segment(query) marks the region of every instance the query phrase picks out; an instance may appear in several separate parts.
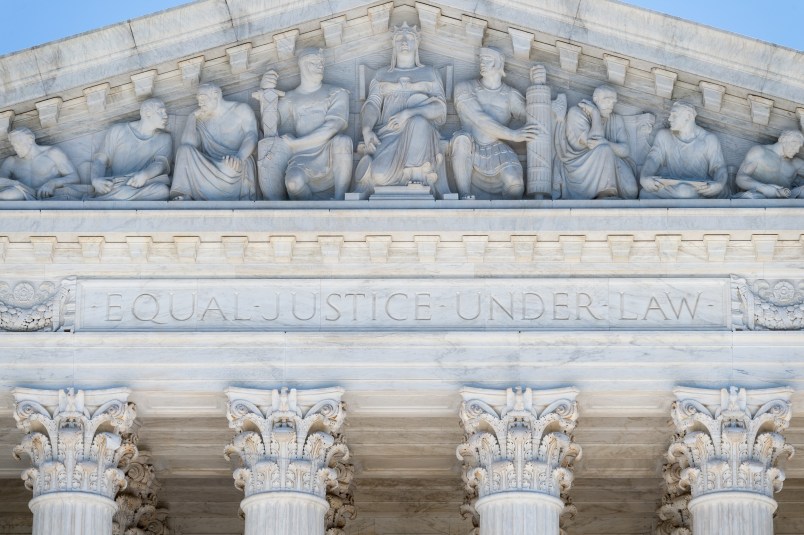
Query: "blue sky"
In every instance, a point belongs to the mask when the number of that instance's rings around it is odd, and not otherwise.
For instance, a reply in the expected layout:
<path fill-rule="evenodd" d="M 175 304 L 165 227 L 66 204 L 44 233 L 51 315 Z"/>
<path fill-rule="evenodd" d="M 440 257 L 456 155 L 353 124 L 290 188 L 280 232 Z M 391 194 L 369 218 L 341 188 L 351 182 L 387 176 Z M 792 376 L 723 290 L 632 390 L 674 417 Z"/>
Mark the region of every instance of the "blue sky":
<path fill-rule="evenodd" d="M 185 0 L 0 0 L 4 23 L 0 38 L 0 54 L 5 54 L 47 42 L 187 3 Z M 786 46 L 799 50 L 804 50 L 804 0 L 685 0 L 630 0 L 625 2 L 726 30 Z"/>

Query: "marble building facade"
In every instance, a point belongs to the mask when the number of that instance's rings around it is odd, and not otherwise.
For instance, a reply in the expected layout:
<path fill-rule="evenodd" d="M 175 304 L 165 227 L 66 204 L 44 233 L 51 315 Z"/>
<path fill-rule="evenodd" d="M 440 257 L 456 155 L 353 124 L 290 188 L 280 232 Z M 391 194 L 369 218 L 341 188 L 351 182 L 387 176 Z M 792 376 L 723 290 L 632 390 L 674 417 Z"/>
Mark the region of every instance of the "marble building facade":
<path fill-rule="evenodd" d="M 0 533 L 435 535 L 804 533 L 804 465 L 792 452 L 803 445 L 801 378 L 804 371 L 804 207 L 803 192 L 804 54 L 610 1 L 443 0 L 431 2 L 204 0 L 0 58 L 0 380 Z"/>

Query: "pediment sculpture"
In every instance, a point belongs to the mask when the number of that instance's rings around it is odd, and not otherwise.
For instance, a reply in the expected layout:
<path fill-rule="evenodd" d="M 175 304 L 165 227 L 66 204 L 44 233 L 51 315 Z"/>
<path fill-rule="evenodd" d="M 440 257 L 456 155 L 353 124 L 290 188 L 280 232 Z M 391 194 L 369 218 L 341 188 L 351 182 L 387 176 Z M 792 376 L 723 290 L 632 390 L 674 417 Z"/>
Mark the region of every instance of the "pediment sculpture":
<path fill-rule="evenodd" d="M 639 110 L 633 102 L 621 103 L 615 85 L 598 85 L 588 97 L 573 90 L 553 96 L 544 65 L 516 63 L 517 77 L 530 70 L 527 91 L 506 76 L 506 51 L 476 41 L 479 77 L 453 78 L 473 62 L 457 59 L 438 68 L 420 60 L 420 43 L 427 34 L 405 22 L 391 28 L 391 63 L 357 66 L 361 97 L 355 102 L 347 85 L 325 83 L 325 50 L 305 47 L 296 56 L 301 81 L 289 91 L 277 88 L 291 77 L 269 65 L 254 96 L 259 105 L 258 118 L 249 104 L 225 97 L 220 87 L 207 82 L 197 86 L 197 108 L 190 112 L 175 142 L 167 129 L 169 114 L 163 101 L 149 97 L 141 103 L 139 120 L 114 124 L 94 141 L 89 165 L 75 165 L 63 148 L 38 144 L 34 132 L 21 126 L 8 133 L 14 152 L 0 165 L 0 201 L 43 200 L 140 201 L 332 200 L 382 198 L 599 200 L 603 199 L 791 199 L 804 197 L 804 160 L 797 156 L 804 145 L 804 135 L 796 130 L 784 131 L 776 143 L 748 148 L 735 178 L 730 176 L 719 136 L 696 123 L 699 107 L 687 101 L 674 101 L 669 112 L 669 127 L 654 133 L 656 114 Z"/>

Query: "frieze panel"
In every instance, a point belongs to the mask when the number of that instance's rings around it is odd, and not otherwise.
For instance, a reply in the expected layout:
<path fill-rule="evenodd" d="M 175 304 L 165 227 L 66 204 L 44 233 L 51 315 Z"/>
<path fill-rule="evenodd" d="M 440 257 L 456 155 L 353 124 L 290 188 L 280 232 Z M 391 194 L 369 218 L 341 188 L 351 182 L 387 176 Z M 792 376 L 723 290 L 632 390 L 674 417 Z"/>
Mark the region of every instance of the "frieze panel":
<path fill-rule="evenodd" d="M 175 280 L 155 279 L 140 281 L 112 280 L 83 280 L 79 282 L 80 303 L 76 331 L 194 331 L 198 330 L 217 331 L 347 331 L 356 329 L 406 331 L 433 330 L 582 329 L 586 330 L 701 329 L 727 330 L 731 320 L 728 308 L 728 281 L 724 279 L 687 279 L 586 278 L 568 279 L 428 280 L 405 279 L 373 280 L 282 279 L 266 280 Z"/>
<path fill-rule="evenodd" d="M 508 35 L 493 29 L 489 20 L 467 16 L 451 20 L 439 7 L 416 3 L 417 20 L 412 10 L 399 12 L 388 32 L 391 7 L 372 7 L 353 35 L 354 17 L 329 13 L 315 35 L 289 27 L 274 36 L 269 57 L 262 48 L 247 42 L 225 48 L 233 80 L 210 77 L 211 51 L 187 50 L 182 56 L 201 54 L 176 63 L 182 86 L 173 91 L 187 96 L 194 92 L 199 106 L 190 112 L 145 101 L 139 121 L 112 125 L 106 133 L 79 131 L 72 125 L 71 140 L 61 148 L 37 143 L 34 133 L 21 125 L 8 134 L 14 153 L 0 167 L 0 200 L 375 200 L 496 199 L 547 198 L 593 200 L 606 198 L 677 200 L 710 198 L 786 199 L 804 196 L 804 161 L 798 155 L 804 143 L 789 117 L 769 121 L 777 101 L 766 96 L 748 95 L 749 111 L 740 128 L 755 133 L 754 142 L 782 133 L 776 143 L 755 145 L 731 130 L 734 117 L 712 120 L 712 112 L 722 113 L 723 85 L 701 81 L 701 97 L 670 103 L 682 73 L 654 66 L 643 73 L 654 80 L 653 90 L 634 100 L 634 88 L 625 84 L 631 61 L 608 53 L 603 54 L 608 83 L 577 73 L 583 47 L 558 40 L 556 50 L 562 72 L 532 59 L 535 33 L 508 28 Z M 94 118 L 110 115 L 108 95 L 116 93 L 107 80 L 84 89 L 87 113 Z M 55 96 L 36 103 L 42 129 L 62 129 L 60 113 L 63 98 Z M 154 70 L 130 74 L 135 95 L 141 98 L 153 94 Z M 296 56 L 301 83 L 291 90 L 284 84 L 297 76 L 288 64 Z M 261 129 L 248 102 L 251 94 L 259 101 Z M 706 125 L 716 125 L 714 132 L 695 122 L 699 110 L 707 112 Z M 662 128 L 660 113 L 670 107 L 669 128 Z M 551 87 L 583 87 L 554 95 Z M 618 103 L 618 92 L 628 96 L 628 102 Z M 297 49 L 296 41 L 315 48 Z M 7 132 L 15 116 L 6 116 Z M 260 61 L 250 57 L 260 48 Z"/>

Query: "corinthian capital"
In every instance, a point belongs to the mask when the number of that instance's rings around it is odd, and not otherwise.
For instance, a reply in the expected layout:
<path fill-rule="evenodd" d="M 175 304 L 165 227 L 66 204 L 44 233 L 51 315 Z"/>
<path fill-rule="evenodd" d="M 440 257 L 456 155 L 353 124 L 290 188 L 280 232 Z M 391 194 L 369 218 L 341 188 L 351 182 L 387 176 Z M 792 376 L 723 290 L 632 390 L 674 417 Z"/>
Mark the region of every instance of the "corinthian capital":
<path fill-rule="evenodd" d="M 345 416 L 345 410 L 341 401 L 344 391 L 340 388 L 308 390 L 265 390 L 230 388 L 226 392 L 229 400 L 227 412 L 230 427 L 237 433 L 223 453 L 228 460 L 233 453 L 241 458 L 242 466 L 234 471 L 235 486 L 245 492 L 246 497 L 261 493 L 283 491 L 301 492 L 325 498 L 327 491 L 339 487 L 339 464 L 348 461 L 348 447 L 337 438 Z"/>
<path fill-rule="evenodd" d="M 521 491 L 542 493 L 558 498 L 568 491 L 573 479 L 571 464 L 581 453 L 580 447 L 571 440 L 578 416 L 576 401 L 577 389 L 571 388 L 537 391 L 522 389 L 493 390 L 464 387 L 461 391 L 464 400 L 459 411 L 466 441 L 457 448 L 457 455 L 464 463 L 463 478 L 470 493 L 476 492 L 480 498 L 499 492 Z"/>
<path fill-rule="evenodd" d="M 130 392 L 127 388 L 89 391 L 77 390 L 43 390 L 17 388 L 12 391 L 15 401 L 14 415 L 18 428 L 26 433 L 20 445 L 14 448 L 13 455 L 20 460 L 23 454 L 29 455 L 33 466 L 22 474 L 26 487 L 33 491 L 34 498 L 47 493 L 75 491 L 95 494 L 113 499 L 127 485 L 123 469 L 137 454 L 137 448 L 132 442 L 124 442 L 121 436 L 129 431 L 136 417 L 134 404 L 127 401 Z"/>
<path fill-rule="evenodd" d="M 677 400 L 673 405 L 672 416 L 678 432 L 668 451 L 668 460 L 679 465 L 680 486 L 691 488 L 692 498 L 720 491 L 734 491 L 753 492 L 769 497 L 782 488 L 784 473 L 776 464 L 782 455 L 792 456 L 793 447 L 786 443 L 782 433 L 789 425 L 791 417 L 790 388 L 754 390 L 732 387 L 728 389 L 714 390 L 679 388 L 673 390 Z"/>

